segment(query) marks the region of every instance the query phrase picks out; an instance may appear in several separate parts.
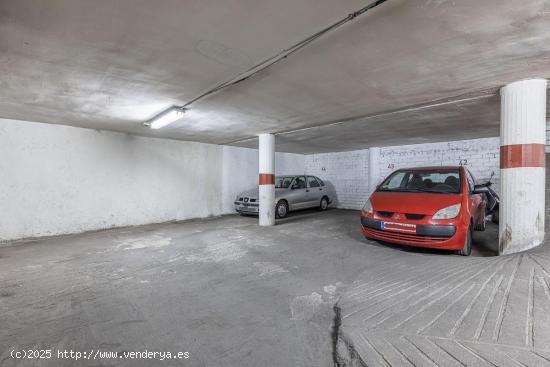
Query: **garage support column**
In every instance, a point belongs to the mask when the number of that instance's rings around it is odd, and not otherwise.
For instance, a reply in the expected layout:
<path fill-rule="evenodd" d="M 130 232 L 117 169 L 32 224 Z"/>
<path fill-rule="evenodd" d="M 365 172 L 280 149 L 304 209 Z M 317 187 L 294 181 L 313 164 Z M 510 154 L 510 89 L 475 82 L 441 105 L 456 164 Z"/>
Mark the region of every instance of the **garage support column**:
<path fill-rule="evenodd" d="M 376 185 L 380 183 L 380 171 L 379 167 L 380 153 L 380 148 L 376 147 L 371 147 L 368 151 L 369 156 L 368 163 L 368 183 L 369 191 L 368 195 L 370 196 L 376 189 Z"/>
<path fill-rule="evenodd" d="M 275 138 L 273 134 L 260 134 L 259 137 L 259 226 L 271 226 L 275 224 L 275 177 L 274 173 L 275 155 Z"/>
<path fill-rule="evenodd" d="M 501 198 L 499 228 L 499 254 L 505 254 L 515 253 L 540 245 L 544 239 L 545 205 L 545 140 L 546 96 L 547 82 L 543 79 L 530 79 L 509 84 L 501 89 L 501 139 L 500 156 L 501 178 L 500 194 Z"/>

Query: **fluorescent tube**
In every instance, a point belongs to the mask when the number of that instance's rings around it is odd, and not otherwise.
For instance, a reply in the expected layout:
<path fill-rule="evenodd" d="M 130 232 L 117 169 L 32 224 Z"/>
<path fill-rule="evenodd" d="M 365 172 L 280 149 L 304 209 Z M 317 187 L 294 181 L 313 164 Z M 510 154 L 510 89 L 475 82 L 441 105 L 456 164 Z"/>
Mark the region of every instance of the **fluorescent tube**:
<path fill-rule="evenodd" d="M 177 107 L 173 107 L 166 111 L 160 114 L 151 120 L 149 125 L 151 129 L 159 129 L 164 127 L 174 122 L 183 117 L 185 110 L 181 108 Z"/>

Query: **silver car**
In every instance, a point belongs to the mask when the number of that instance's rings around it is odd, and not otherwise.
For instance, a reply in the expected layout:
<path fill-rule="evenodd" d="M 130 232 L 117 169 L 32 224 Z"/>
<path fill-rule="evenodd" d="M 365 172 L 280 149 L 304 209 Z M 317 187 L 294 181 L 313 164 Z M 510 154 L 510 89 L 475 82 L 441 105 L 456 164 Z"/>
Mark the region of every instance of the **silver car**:
<path fill-rule="evenodd" d="M 334 188 L 330 183 L 326 183 L 322 180 L 315 176 L 305 175 L 287 175 L 285 176 L 277 176 L 275 182 L 275 213 L 277 218 L 284 218 L 291 211 L 301 209 L 318 207 L 321 210 L 326 210 L 334 200 L 336 196 Z M 236 211 L 241 214 L 258 214 L 259 210 L 259 190 L 257 188 L 238 194 L 234 203 Z"/>

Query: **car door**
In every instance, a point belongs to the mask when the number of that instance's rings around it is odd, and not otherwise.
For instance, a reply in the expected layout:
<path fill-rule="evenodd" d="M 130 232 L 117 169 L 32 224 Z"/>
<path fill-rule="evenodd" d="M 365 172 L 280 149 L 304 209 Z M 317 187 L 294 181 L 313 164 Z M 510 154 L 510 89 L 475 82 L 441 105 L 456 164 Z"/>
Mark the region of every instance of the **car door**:
<path fill-rule="evenodd" d="M 308 196 L 308 207 L 316 207 L 320 205 L 321 198 L 323 197 L 323 189 L 320 184 L 314 176 L 307 176 L 308 191 L 306 189 Z"/>
<path fill-rule="evenodd" d="M 331 189 L 331 187 L 326 185 L 325 182 L 318 177 L 315 176 L 320 185 L 320 190 L 323 194 L 323 196 L 325 196 L 328 198 L 329 202 L 332 202 L 335 196 L 334 192 Z"/>
<path fill-rule="evenodd" d="M 307 207 L 308 203 L 308 192 L 306 180 L 305 176 L 297 176 L 294 180 L 290 187 L 292 189 L 288 195 L 288 199 L 291 210 L 299 209 Z"/>
<path fill-rule="evenodd" d="M 474 225 L 483 224 L 483 218 L 485 211 L 485 200 L 481 194 L 472 194 L 475 186 L 476 182 L 473 176 L 470 171 L 466 169 L 467 178 L 469 195 L 470 211 L 473 217 Z"/>

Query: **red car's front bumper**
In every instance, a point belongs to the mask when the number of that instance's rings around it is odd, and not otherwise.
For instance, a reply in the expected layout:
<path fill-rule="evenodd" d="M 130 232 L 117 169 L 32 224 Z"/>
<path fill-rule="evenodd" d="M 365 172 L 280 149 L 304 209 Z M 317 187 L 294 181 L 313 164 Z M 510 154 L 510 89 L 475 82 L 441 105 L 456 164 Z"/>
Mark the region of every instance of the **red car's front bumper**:
<path fill-rule="evenodd" d="M 405 218 L 400 219 L 397 225 L 383 225 L 389 223 L 397 223 L 395 219 L 382 218 L 362 212 L 361 215 L 361 227 L 364 235 L 369 238 L 392 243 L 422 247 L 452 250 L 459 250 L 463 248 L 466 237 L 468 226 L 463 224 L 459 217 L 450 220 L 438 221 L 435 223 L 431 220 L 409 220 Z M 399 228 L 401 224 L 404 228 Z"/>

